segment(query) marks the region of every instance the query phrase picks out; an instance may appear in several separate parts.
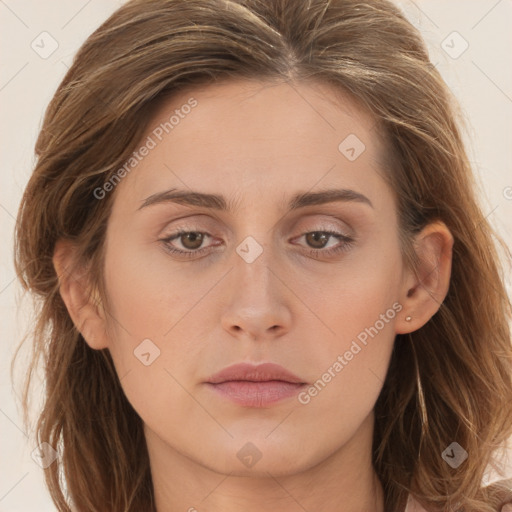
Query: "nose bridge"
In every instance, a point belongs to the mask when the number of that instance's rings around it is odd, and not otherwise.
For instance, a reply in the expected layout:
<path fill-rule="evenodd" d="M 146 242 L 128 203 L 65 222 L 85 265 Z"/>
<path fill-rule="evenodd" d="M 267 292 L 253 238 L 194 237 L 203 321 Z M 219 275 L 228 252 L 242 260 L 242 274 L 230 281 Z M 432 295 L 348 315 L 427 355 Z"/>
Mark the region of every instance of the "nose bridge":
<path fill-rule="evenodd" d="M 236 256 L 235 261 L 236 273 L 239 278 L 245 280 L 247 285 L 255 284 L 267 287 L 270 282 L 270 268 L 277 263 L 273 261 L 275 254 L 273 245 L 274 237 L 275 218 L 259 208 L 252 208 L 258 205 L 259 198 L 263 197 L 263 191 L 256 183 L 251 192 L 250 197 L 246 197 L 246 206 L 241 206 L 240 215 L 241 221 L 237 224 L 238 234 L 242 238 L 235 248 Z M 256 280 L 257 283 L 246 282 L 250 279 Z"/>
<path fill-rule="evenodd" d="M 270 243 L 268 233 L 261 235 L 257 235 L 260 241 L 251 235 L 244 238 L 238 245 L 235 250 L 236 254 L 234 261 L 235 268 L 234 270 L 235 278 L 240 285 L 241 291 L 245 291 L 244 296 L 252 295 L 252 299 L 256 299 L 262 295 L 266 297 L 270 294 L 272 285 L 272 274 L 271 267 L 273 266 L 272 257 L 274 253 Z M 262 236 L 266 237 L 263 243 Z"/>
<path fill-rule="evenodd" d="M 231 282 L 229 286 L 227 307 L 224 311 L 222 321 L 224 328 L 233 333 L 245 332 L 255 338 L 264 338 L 266 333 L 273 332 L 278 328 L 282 334 L 288 328 L 290 314 L 286 306 L 282 292 L 282 283 L 275 276 L 275 269 L 278 265 L 274 258 L 274 251 L 271 246 L 270 240 L 271 234 L 265 233 L 263 229 L 259 232 L 264 235 L 247 236 L 236 246 L 233 261 L 234 268 L 231 274 Z M 255 237 L 264 238 L 265 242 L 261 242 Z"/>

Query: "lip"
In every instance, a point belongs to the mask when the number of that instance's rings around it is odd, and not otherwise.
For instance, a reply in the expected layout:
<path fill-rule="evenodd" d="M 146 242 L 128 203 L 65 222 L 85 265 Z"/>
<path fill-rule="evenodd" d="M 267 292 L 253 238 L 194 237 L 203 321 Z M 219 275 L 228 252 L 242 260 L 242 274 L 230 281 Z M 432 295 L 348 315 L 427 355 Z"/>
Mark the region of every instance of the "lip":
<path fill-rule="evenodd" d="M 306 384 L 303 380 L 281 366 L 273 363 L 264 363 L 256 366 L 246 363 L 231 365 L 208 378 L 205 384 L 215 392 L 239 405 L 247 407 L 266 407 L 297 394 Z"/>

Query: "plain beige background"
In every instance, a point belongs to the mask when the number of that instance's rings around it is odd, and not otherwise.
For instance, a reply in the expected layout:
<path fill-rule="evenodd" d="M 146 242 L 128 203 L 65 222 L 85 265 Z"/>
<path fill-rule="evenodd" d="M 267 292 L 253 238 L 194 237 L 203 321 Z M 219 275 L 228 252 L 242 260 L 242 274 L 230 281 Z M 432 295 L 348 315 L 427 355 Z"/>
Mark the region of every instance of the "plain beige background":
<path fill-rule="evenodd" d="M 0 100 L 1 117 L 0 132 L 1 176 L 0 199 L 0 305 L 1 311 L 0 340 L 0 512 L 42 512 L 55 510 L 43 484 L 43 471 L 30 457 L 36 445 L 34 439 L 24 430 L 9 377 L 9 366 L 13 351 L 32 320 L 24 301 L 19 305 L 19 287 L 15 281 L 12 259 L 12 240 L 16 214 L 21 195 L 34 163 L 33 148 L 44 110 L 77 50 L 89 34 L 121 4 L 121 0 L 44 0 L 0 0 L 0 39 L 1 47 Z M 429 48 L 431 59 L 459 99 L 468 122 L 469 153 L 480 183 L 483 210 L 512 248 L 512 164 L 511 154 L 512 110 L 512 72 L 509 55 L 512 44 L 512 0 L 401 0 L 397 1 L 413 24 L 421 30 Z M 512 477 L 512 457 L 502 460 L 506 476 Z M 498 478 L 495 472 L 489 472 L 488 481 Z M 512 291 L 509 271 L 507 281 L 508 290 Z"/>

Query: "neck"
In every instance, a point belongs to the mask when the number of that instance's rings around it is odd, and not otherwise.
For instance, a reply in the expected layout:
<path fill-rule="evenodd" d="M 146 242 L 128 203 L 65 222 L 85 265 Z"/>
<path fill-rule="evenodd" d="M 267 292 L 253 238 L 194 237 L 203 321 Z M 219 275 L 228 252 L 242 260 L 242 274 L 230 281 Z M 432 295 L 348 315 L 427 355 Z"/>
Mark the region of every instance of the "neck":
<path fill-rule="evenodd" d="M 194 460 L 166 443 L 146 426 L 145 431 L 151 467 L 157 512 L 174 512 L 178 511 L 197 512 L 232 512 L 236 511 L 257 512 L 279 508 L 280 512 L 300 512 L 320 509 L 324 512 L 384 512 L 384 496 L 381 484 L 371 464 L 371 443 L 373 427 L 373 415 L 370 415 L 350 441 L 319 462 L 307 468 L 276 471 L 261 471 L 253 476 L 238 476 L 231 472 L 220 472 L 208 461 Z"/>

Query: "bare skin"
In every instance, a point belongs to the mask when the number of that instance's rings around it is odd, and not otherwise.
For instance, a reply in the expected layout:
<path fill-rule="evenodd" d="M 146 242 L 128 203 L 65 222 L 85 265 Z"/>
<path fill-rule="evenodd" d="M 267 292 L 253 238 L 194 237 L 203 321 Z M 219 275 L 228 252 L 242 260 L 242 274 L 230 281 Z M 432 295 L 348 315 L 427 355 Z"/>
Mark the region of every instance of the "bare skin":
<path fill-rule="evenodd" d="M 110 349 L 126 396 L 144 421 L 158 511 L 259 512 L 263 510 L 342 512 L 383 512 L 384 494 L 371 462 L 374 405 L 382 388 L 396 334 L 416 331 L 434 315 L 449 289 L 453 238 L 443 223 L 428 225 L 416 238 L 421 265 L 416 273 L 406 267 L 400 251 L 396 205 L 380 166 L 385 152 L 370 116 L 323 84 L 263 84 L 241 80 L 183 92 L 161 107 L 150 125 L 147 136 L 192 96 L 198 103 L 137 165 L 115 188 L 114 204 L 107 231 L 105 281 L 110 307 L 99 308 L 83 294 L 85 274 L 67 278 L 74 251 L 63 241 L 56 246 L 54 262 L 61 279 L 61 293 L 72 318 L 92 349 Z M 276 362 L 300 377 L 310 387 L 321 378 L 325 384 L 319 392 L 287 398 L 266 407 L 242 407 L 204 385 L 209 376 L 237 362 Z M 222 195 L 237 206 L 233 212 L 169 202 L 142 206 L 148 197 L 173 188 Z M 288 209 L 288 202 L 294 194 L 348 188 L 369 200 L 342 200 Z M 161 354 L 146 366 L 133 353 L 145 338 L 159 348 Z M 179 229 L 204 235 L 202 244 L 185 236 L 164 242 Z M 311 234 L 330 230 L 353 240 L 326 236 L 324 247 Z M 379 332 L 358 345 L 362 350 L 346 354 L 371 326 Z M 249 263 L 236 249 L 263 250 L 255 260 Z M 338 145 L 352 133 L 365 145 L 364 151 L 351 139 L 347 149 Z M 168 246 L 187 252 L 206 250 L 189 258 L 169 253 Z M 239 456 L 247 452 L 258 461 L 250 467 Z M 256 245 L 243 245 L 251 236 Z"/>

